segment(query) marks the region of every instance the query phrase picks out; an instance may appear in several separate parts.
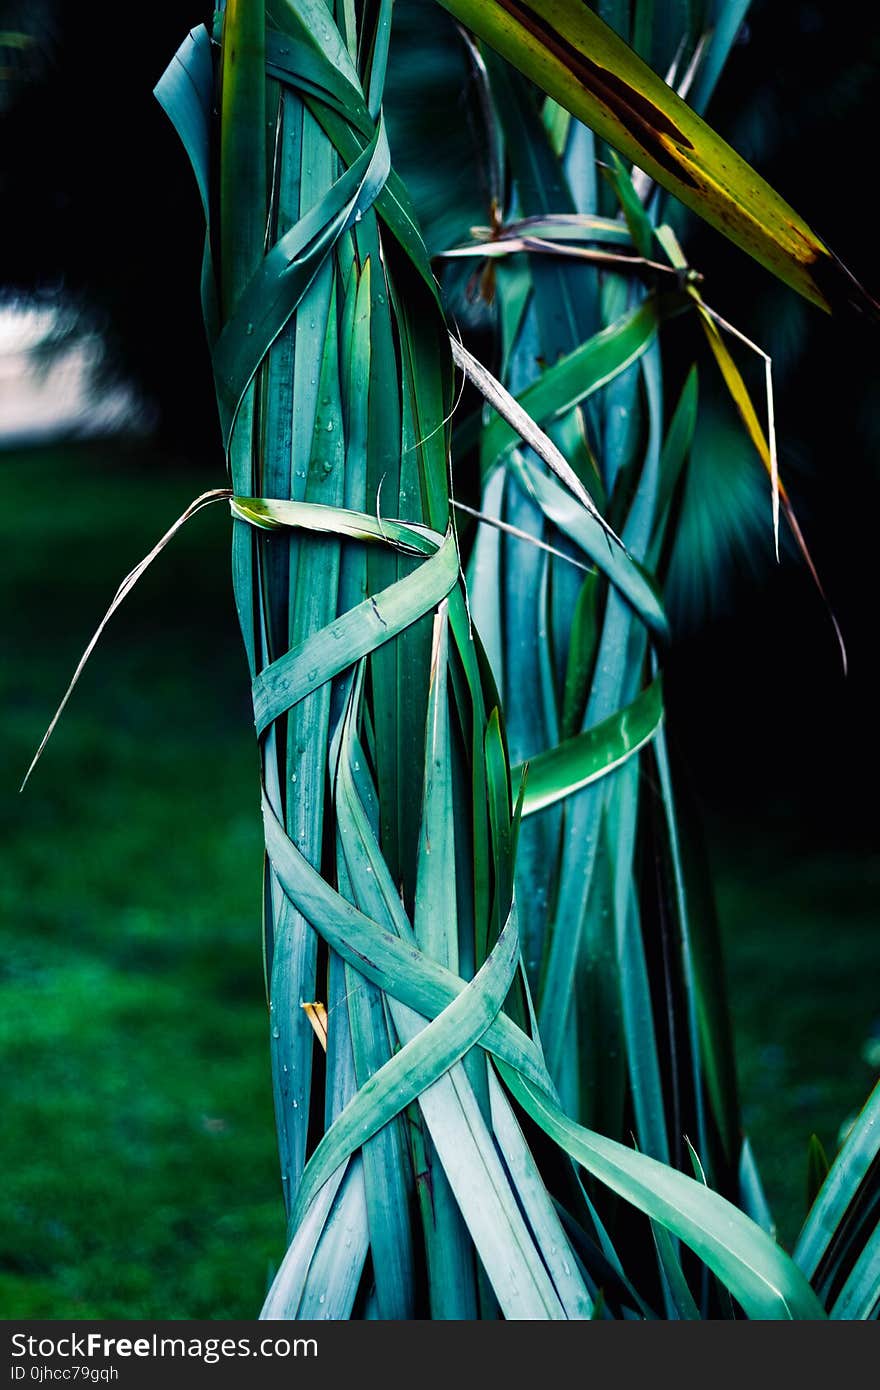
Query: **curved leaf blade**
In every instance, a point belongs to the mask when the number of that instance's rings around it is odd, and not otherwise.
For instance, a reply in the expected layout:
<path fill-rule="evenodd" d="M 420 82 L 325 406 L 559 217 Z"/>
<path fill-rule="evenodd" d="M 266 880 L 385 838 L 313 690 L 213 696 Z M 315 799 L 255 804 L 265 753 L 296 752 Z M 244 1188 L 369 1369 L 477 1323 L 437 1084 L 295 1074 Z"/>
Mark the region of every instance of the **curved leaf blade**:
<path fill-rule="evenodd" d="M 606 775 L 627 761 L 651 740 L 659 728 L 663 717 L 662 683 L 658 678 L 629 705 L 592 728 L 570 738 L 529 760 L 522 814 L 527 816 L 538 812 Z M 516 785 L 527 765 L 511 769 L 511 781 Z"/>
<path fill-rule="evenodd" d="M 833 1163 L 803 1226 L 794 1251 L 794 1259 L 812 1281 L 821 1278 L 824 1267 L 840 1244 L 846 1245 L 846 1219 L 861 1191 L 870 1189 L 872 1174 L 877 1174 L 880 1151 L 880 1084 L 870 1096 Z"/>
<path fill-rule="evenodd" d="M 793 1260 L 744 1214 L 718 1194 L 675 1169 L 595 1133 L 571 1121 L 550 1097 L 538 1091 L 504 1063 L 498 1063 L 501 1074 L 516 1099 L 541 1128 L 594 1176 L 689 1245 L 721 1279 L 752 1319 L 822 1319 L 825 1315 L 820 1302 Z"/>

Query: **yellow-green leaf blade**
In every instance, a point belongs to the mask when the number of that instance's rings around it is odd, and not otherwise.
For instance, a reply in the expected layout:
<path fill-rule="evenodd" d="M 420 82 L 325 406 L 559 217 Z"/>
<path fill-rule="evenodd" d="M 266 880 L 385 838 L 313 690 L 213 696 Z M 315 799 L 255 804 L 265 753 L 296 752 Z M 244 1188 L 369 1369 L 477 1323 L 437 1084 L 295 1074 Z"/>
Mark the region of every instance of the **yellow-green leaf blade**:
<path fill-rule="evenodd" d="M 877 312 L 877 305 L 802 218 L 581 0 L 440 0 L 441 4 L 552 97 L 684 203 L 807 299 L 828 310 L 841 298 Z"/>

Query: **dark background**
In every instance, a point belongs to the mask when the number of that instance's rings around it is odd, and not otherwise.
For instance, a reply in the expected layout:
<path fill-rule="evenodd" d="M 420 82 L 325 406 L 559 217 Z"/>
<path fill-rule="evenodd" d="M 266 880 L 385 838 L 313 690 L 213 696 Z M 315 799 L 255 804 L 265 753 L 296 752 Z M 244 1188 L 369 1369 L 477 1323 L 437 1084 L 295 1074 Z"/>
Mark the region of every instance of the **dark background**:
<path fill-rule="evenodd" d="M 78 656 L 119 580 L 196 493 L 224 481 L 198 298 L 202 220 L 188 165 L 150 90 L 188 27 L 205 19 L 202 5 L 164 0 L 142 7 L 32 3 L 0 6 L 0 29 L 30 28 L 40 40 L 26 61 L 3 54 L 0 265 L 8 299 L 64 304 L 70 335 L 95 326 L 106 344 L 101 384 L 134 382 L 146 404 L 147 435 L 23 445 L 0 454 L 6 633 L 3 689 L 10 756 L 0 800 L 8 867 L 2 878 L 4 952 L 2 1045 L 7 1108 L 0 1151 L 7 1179 L 0 1222 L 0 1314 L 7 1316 L 251 1316 L 281 1241 L 260 976 L 257 781 L 246 686 L 228 588 L 226 521 L 219 508 L 190 524 L 112 624 L 31 786 L 20 800 L 14 790 Z M 868 1092 L 878 1058 L 876 895 L 875 565 L 880 413 L 875 385 L 879 329 L 854 316 L 825 319 L 718 238 L 690 223 L 687 244 L 711 304 L 774 355 L 782 469 L 848 648 L 846 679 L 830 622 L 802 562 L 788 549 L 773 563 L 768 512 L 741 515 L 705 456 L 700 458 L 701 545 L 681 553 L 670 601 L 678 632 L 667 676 L 671 728 L 703 809 L 727 948 L 746 1116 L 783 1239 L 791 1241 L 803 1212 L 807 1139 L 814 1129 L 833 1153 L 839 1129 Z M 880 31 L 868 8 L 763 2 L 754 5 L 709 117 L 877 293 L 870 157 Z M 702 358 L 703 387 L 712 406 L 711 363 Z"/>

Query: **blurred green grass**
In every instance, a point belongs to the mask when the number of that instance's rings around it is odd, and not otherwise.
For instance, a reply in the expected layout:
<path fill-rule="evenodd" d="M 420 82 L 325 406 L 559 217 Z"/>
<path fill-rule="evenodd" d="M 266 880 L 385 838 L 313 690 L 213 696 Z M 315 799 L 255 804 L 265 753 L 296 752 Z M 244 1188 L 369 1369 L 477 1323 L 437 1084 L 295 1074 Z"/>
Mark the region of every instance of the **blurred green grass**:
<path fill-rule="evenodd" d="M 6 868 L 0 880 L 3 971 L 0 1004 L 4 1121 L 0 1129 L 0 1163 L 5 1176 L 0 1231 L 0 1308 L 6 1317 L 246 1317 L 255 1315 L 270 1264 L 283 1250 L 283 1218 L 276 1171 L 261 970 L 260 915 L 261 834 L 246 675 L 228 591 L 228 516 L 221 505 L 197 517 L 148 573 L 112 622 L 24 796 L 15 792 L 41 731 L 118 582 L 207 481 L 107 446 L 13 454 L 2 459 L 6 497 L 2 529 L 6 661 L 2 677 L 8 755 L 0 801 Z"/>
<path fill-rule="evenodd" d="M 712 833 L 716 891 L 725 945 L 745 1130 L 750 1134 L 781 1242 L 790 1249 L 806 1212 L 807 1146 L 811 1133 L 817 1133 L 830 1160 L 877 1079 L 880 1030 L 878 903 L 880 899 L 880 857 L 835 848 L 824 852 L 799 833 L 796 807 L 783 822 L 757 812 L 748 830 L 715 824 Z"/>
<path fill-rule="evenodd" d="M 261 968 L 258 773 L 245 671 L 228 580 L 228 516 L 222 504 L 200 515 L 177 537 L 114 617 L 23 797 L 15 790 L 82 650 L 122 577 L 210 479 L 116 444 L 10 452 L 0 458 L 6 503 L 0 515 L 6 659 L 0 673 L 8 752 L 0 794 L 5 867 L 0 878 L 0 1072 L 4 1101 L 0 1156 L 4 1178 L 0 1225 L 0 1313 L 3 1317 L 246 1318 L 255 1317 L 269 1270 L 283 1252 L 283 1219 L 276 1168 Z M 861 1052 L 877 1016 L 875 913 L 878 877 L 860 856 L 804 854 L 779 829 L 768 835 L 758 810 L 746 836 L 721 824 L 712 836 L 729 965 L 747 1121 L 782 1237 L 790 1242 L 803 1210 L 807 1139 L 814 1128 L 832 1153 L 840 1126 L 868 1093 L 872 1071 Z"/>

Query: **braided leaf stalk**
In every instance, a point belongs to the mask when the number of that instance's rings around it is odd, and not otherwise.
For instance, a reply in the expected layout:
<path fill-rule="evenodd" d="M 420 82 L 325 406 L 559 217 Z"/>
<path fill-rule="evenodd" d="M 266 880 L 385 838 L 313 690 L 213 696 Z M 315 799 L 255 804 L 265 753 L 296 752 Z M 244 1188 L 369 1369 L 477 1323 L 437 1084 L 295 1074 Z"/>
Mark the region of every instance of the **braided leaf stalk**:
<path fill-rule="evenodd" d="M 271 1318 L 588 1318 L 597 1313 L 651 1315 L 654 1290 L 635 1287 L 594 1210 L 582 1169 L 650 1218 L 661 1237 L 685 1240 L 753 1317 L 820 1317 L 821 1309 L 799 1270 L 753 1222 L 702 1183 L 568 1118 L 546 1064 L 522 956 L 512 882 L 520 805 L 513 806 L 507 745 L 494 684 L 471 626 L 449 514 L 447 480 L 452 377 L 448 338 L 427 254 L 404 188 L 393 172 L 381 106 L 392 6 L 300 0 L 229 0 L 214 38 L 199 28 L 185 40 L 157 90 L 194 164 L 208 219 L 202 297 L 233 493 L 233 584 L 252 679 L 266 841 L 265 950 L 275 1101 L 289 1242 L 262 1312 Z"/>

